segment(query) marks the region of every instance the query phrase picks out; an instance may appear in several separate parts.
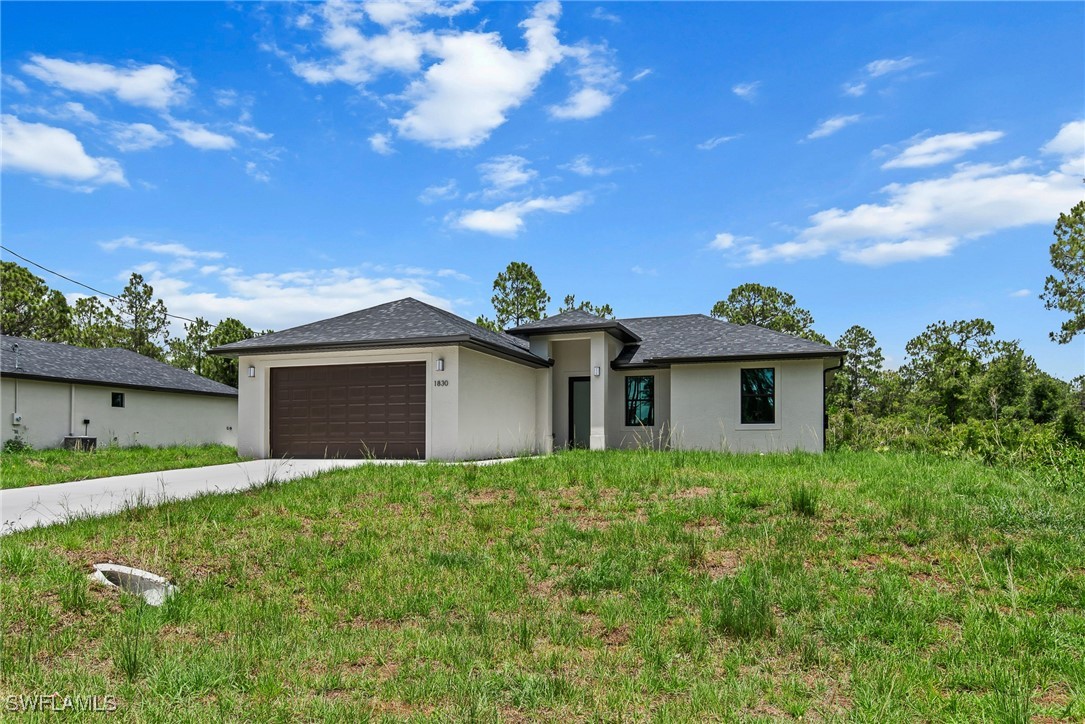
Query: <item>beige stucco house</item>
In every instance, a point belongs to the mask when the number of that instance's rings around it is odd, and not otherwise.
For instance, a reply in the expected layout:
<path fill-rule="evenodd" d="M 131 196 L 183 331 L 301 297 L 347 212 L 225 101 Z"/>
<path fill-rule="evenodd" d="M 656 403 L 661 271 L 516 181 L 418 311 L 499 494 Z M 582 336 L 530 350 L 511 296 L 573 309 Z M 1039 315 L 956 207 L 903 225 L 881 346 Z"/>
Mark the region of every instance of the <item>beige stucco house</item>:
<path fill-rule="evenodd" d="M 221 347 L 211 352 L 239 358 L 240 380 L 238 393 L 239 453 L 256 457 L 376 457 L 457 460 L 546 452 L 569 447 L 601 449 L 648 446 L 745 452 L 824 449 L 824 394 L 827 372 L 838 367 L 844 353 L 839 349 L 758 327 L 733 325 L 701 314 L 612 320 L 573 310 L 498 334 L 431 305 L 409 298 Z"/>
<path fill-rule="evenodd" d="M 218 443 L 232 446 L 237 444 L 237 392 L 233 388 L 120 348 L 93 349 L 0 335 L 0 434 L 3 442 L 16 437 L 37 448 L 61 447 L 66 438 L 93 437 L 97 445 L 144 446 Z"/>

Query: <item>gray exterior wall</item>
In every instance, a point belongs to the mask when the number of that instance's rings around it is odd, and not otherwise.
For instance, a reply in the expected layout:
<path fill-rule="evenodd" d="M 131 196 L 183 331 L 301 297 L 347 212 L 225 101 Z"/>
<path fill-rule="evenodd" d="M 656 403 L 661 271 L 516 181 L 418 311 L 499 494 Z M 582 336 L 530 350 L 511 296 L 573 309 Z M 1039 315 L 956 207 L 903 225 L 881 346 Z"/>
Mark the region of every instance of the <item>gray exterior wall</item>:
<path fill-rule="evenodd" d="M 0 437 L 4 442 L 18 434 L 35 448 L 61 447 L 64 436 L 87 434 L 96 438 L 99 446 L 113 444 L 126 447 L 135 445 L 160 446 L 179 444 L 221 444 L 233 446 L 237 444 L 238 403 L 235 398 L 10 378 L 6 377 L 0 380 Z M 124 408 L 112 408 L 112 392 L 125 393 Z M 23 418 L 19 427 L 11 424 L 16 410 Z M 84 428 L 82 419 L 90 419 L 90 424 Z"/>
<path fill-rule="evenodd" d="M 738 452 L 769 452 L 801 450 L 820 453 L 823 448 L 823 378 L 826 361 L 819 359 L 809 360 L 774 360 L 725 363 L 673 365 L 671 369 L 671 393 L 670 412 L 672 446 L 684 449 L 702 449 Z M 771 425 L 740 425 L 740 369 L 772 366 L 775 370 L 776 422 Z"/>

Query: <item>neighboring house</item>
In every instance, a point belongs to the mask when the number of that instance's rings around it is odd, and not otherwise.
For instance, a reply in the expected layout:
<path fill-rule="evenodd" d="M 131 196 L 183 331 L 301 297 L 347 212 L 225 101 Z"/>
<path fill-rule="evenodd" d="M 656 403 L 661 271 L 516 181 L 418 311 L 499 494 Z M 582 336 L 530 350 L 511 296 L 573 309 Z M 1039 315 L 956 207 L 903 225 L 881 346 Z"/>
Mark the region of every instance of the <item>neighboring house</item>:
<path fill-rule="evenodd" d="M 239 358 L 239 453 L 256 457 L 362 457 L 473 459 L 578 447 L 597 449 L 646 446 L 739 451 L 823 450 L 825 373 L 841 364 L 843 350 L 757 327 L 734 325 L 702 315 L 608 320 L 575 310 L 497 334 L 441 309 L 409 298 L 217 348 L 212 353 Z"/>
<path fill-rule="evenodd" d="M 4 442 L 16 436 L 36 448 L 60 447 L 67 436 L 94 436 L 99 446 L 114 444 L 122 446 L 220 443 L 233 446 L 237 441 L 237 390 L 127 350 L 113 348 L 93 349 L 0 335 L 0 430 Z"/>

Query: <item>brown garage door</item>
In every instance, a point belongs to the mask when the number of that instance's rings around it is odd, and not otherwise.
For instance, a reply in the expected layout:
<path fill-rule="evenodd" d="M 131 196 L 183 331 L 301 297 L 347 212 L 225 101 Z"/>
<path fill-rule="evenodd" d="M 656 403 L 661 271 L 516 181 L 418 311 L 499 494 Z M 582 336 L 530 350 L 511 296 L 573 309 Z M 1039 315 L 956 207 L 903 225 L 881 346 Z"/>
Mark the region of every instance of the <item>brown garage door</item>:
<path fill-rule="evenodd" d="M 327 458 L 425 458 L 426 368 L 424 362 L 272 368 L 271 373 L 271 416 L 270 425 L 271 453 L 272 457 Z"/>

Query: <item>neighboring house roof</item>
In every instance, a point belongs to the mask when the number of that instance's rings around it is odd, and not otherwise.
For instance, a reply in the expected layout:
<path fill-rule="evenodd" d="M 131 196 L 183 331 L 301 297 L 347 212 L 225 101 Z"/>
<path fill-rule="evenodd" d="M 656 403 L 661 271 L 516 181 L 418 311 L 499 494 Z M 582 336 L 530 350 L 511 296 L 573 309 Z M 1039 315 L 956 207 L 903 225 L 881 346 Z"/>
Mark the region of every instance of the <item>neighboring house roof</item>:
<path fill-rule="evenodd" d="M 112 348 L 87 348 L 8 336 L 0 334 L 0 376 L 58 382 L 120 387 L 195 394 L 236 397 L 237 389 L 124 349 Z"/>
<path fill-rule="evenodd" d="M 291 351 L 401 347 L 425 345 L 456 344 L 535 366 L 546 366 L 550 363 L 532 354 L 527 341 L 508 334 L 489 330 L 446 311 L 412 298 L 406 298 L 366 309 L 215 348 L 212 353 L 231 356 Z"/>
<path fill-rule="evenodd" d="M 645 366 L 657 366 L 680 362 L 738 361 L 748 359 L 793 358 L 809 358 L 843 356 L 845 352 L 835 347 L 752 325 L 736 325 L 701 314 L 690 315 L 634 318 L 619 320 L 642 339 L 641 343 L 626 346 L 612 364 L 615 368 Z"/>
<path fill-rule="evenodd" d="M 572 309 L 559 314 L 512 328 L 506 331 L 510 334 L 520 336 L 588 331 L 605 331 L 622 341 L 627 343 L 640 341 L 640 338 L 624 325 L 621 320 L 604 318 L 579 309 Z"/>

